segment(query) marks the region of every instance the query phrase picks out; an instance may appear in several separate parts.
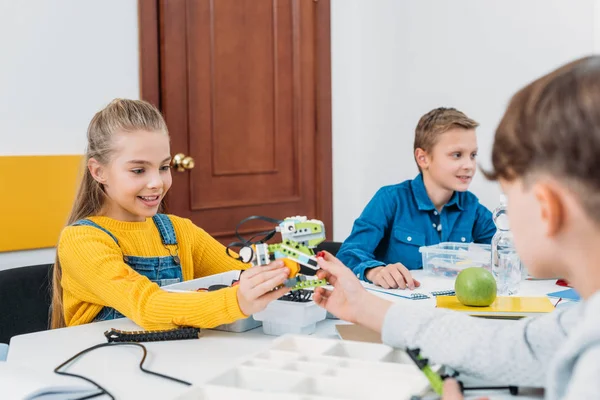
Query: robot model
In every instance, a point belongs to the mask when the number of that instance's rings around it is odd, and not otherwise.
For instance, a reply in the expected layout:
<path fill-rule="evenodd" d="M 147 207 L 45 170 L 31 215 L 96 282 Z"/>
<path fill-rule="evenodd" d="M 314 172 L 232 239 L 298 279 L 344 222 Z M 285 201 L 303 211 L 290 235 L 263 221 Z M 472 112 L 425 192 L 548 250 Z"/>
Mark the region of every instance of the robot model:
<path fill-rule="evenodd" d="M 259 216 L 253 216 L 245 219 L 239 223 L 236 229 L 236 235 L 240 241 L 232 243 L 226 249 L 228 255 L 246 263 L 251 263 L 253 267 L 264 266 L 277 259 L 281 259 L 290 270 L 290 274 L 284 285 L 295 290 L 327 285 L 326 280 L 308 279 L 307 276 L 314 276 L 319 268 L 314 251 L 318 244 L 325 240 L 325 229 L 322 221 L 313 219 L 309 220 L 304 216 L 290 217 L 280 220 Z M 278 224 L 273 230 L 261 232 L 248 240 L 244 239 L 238 232 L 240 226 L 251 220 L 261 220 Z M 271 244 L 263 243 L 273 237 L 278 231 L 281 235 L 281 242 Z M 238 257 L 230 253 L 231 247 L 239 247 Z M 264 235 L 260 240 L 253 242 L 254 237 Z"/>

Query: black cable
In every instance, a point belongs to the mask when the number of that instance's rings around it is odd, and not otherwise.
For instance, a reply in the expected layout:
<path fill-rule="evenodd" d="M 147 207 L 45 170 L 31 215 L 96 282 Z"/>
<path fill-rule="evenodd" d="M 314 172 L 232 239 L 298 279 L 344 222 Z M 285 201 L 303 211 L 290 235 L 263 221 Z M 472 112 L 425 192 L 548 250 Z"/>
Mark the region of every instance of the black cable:
<path fill-rule="evenodd" d="M 518 389 L 520 389 L 516 386 L 483 386 L 479 387 L 464 387 L 463 389 L 464 391 L 471 390 L 509 390 L 509 394 L 516 396 L 518 393 Z"/>
<path fill-rule="evenodd" d="M 180 383 L 188 386 L 192 385 L 191 383 L 174 377 L 148 370 L 143 365 L 147 355 L 147 350 L 145 346 L 139 343 L 127 342 L 120 342 L 116 343 L 104 343 L 90 347 L 76 354 L 72 357 L 58 366 L 54 370 L 55 373 L 60 375 L 73 377 L 81 379 L 90 383 L 97 387 L 101 392 L 92 395 L 88 395 L 75 400 L 82 400 L 94 398 L 105 394 L 113 400 L 116 398 L 106 389 L 94 381 L 84 376 L 63 371 L 61 369 L 83 355 L 99 348 L 112 346 L 127 345 L 140 347 L 143 351 L 143 356 L 140 362 L 139 367 L 143 372 Z"/>
<path fill-rule="evenodd" d="M 245 218 L 238 223 L 235 229 L 235 235 L 241 242 L 248 243 L 249 241 L 244 238 L 239 232 L 240 227 L 247 222 L 254 220 L 259 220 L 269 222 L 278 225 L 284 221 L 268 217 L 255 215 Z M 268 233 L 266 237 L 262 239 L 259 243 L 261 242 L 265 242 L 270 239 L 276 234 L 276 230 L 271 230 L 260 233 Z M 253 236 L 251 239 L 255 238 Z M 254 243 L 249 243 L 252 244 Z"/>
<path fill-rule="evenodd" d="M 241 249 L 246 247 L 253 251 L 251 246 L 255 244 L 265 243 L 273 237 L 278 231 L 274 229 L 258 232 L 247 239 L 239 232 L 241 226 L 247 222 L 254 220 L 259 220 L 273 223 L 278 226 L 284 221 L 268 217 L 255 215 L 242 219 L 237 225 L 235 229 L 235 236 L 237 237 L 238 241 L 233 242 L 226 246 L 226 254 L 231 257 L 239 261 L 244 262 L 241 256 L 235 257 L 230 253 L 231 248 L 239 248 Z M 250 259 L 251 259 L 255 256 L 252 252 Z M 263 237 L 259 240 L 254 240 L 261 236 Z"/>
<path fill-rule="evenodd" d="M 98 393 L 83 397 L 75 399 L 76 400 L 85 400 L 90 399 L 106 394 L 110 396 L 107 392 L 103 390 L 103 391 L 98 392 Z"/>
<path fill-rule="evenodd" d="M 246 261 L 243 260 L 242 256 L 239 255 L 240 251 L 237 252 L 239 256 L 235 257 L 234 256 L 234 255 L 230 253 L 230 249 L 232 248 L 239 247 L 240 249 L 245 247 L 249 248 L 251 253 L 250 255 L 250 259 L 248 262 L 254 257 L 254 251 L 247 243 L 243 242 L 232 242 L 226 246 L 226 254 L 230 257 L 242 262 L 246 262 Z"/>
<path fill-rule="evenodd" d="M 276 232 L 276 230 L 269 230 L 265 231 L 262 231 L 255 234 L 248 239 L 247 242 L 248 243 L 254 244 L 263 243 L 267 241 L 273 237 Z M 260 236 L 265 236 L 260 240 L 258 241 L 254 241 L 255 237 L 256 238 Z"/>

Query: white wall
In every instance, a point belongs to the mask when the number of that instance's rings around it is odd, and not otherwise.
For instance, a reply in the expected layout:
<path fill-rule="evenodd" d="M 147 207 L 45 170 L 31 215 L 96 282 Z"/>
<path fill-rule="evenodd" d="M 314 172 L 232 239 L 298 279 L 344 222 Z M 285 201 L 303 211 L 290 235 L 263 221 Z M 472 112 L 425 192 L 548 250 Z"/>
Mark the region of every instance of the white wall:
<path fill-rule="evenodd" d="M 464 0 L 332 0 L 332 30 L 334 239 L 343 240 L 366 203 L 380 186 L 412 178 L 416 173 L 412 155 L 413 131 L 419 116 L 438 105 L 455 106 L 479 121 L 480 162 L 487 167 L 494 129 L 510 96 L 515 90 L 535 77 L 568 60 L 600 49 L 600 8 L 595 0 L 512 0 L 496 1 Z M 0 41 L 2 52 L 0 68 L 0 155 L 53 154 L 82 154 L 85 144 L 85 129 L 93 113 L 114 97 L 139 98 L 137 0 L 6 0 L 0 2 Z M 0 267 L 53 261 L 52 248 L 28 252 L 0 253 Z M 482 180 L 480 175 L 471 188 L 489 208 L 495 205 L 498 193 L 497 187 Z"/>
<path fill-rule="evenodd" d="M 137 0 L 2 0 L 0 6 L 0 155 L 46 155 L 83 154 L 86 142 L 85 135 L 87 125 L 94 113 L 115 97 L 139 98 L 139 76 L 137 10 Z M 45 249 L 36 251 L 0 253 L 0 269 L 11 266 L 54 261 L 54 249 Z M 11 171 L 0 171 L 3 175 Z"/>
<path fill-rule="evenodd" d="M 343 240 L 349 234 L 354 220 L 379 187 L 412 178 L 418 173 L 412 155 L 414 128 L 421 115 L 437 106 L 454 106 L 481 123 L 478 131 L 480 162 L 485 167 L 489 167 L 494 130 L 511 95 L 521 86 L 567 61 L 593 52 L 600 47 L 600 12 L 595 0 L 515 0 L 493 1 L 467 0 L 332 0 L 332 52 L 334 239 Z M 489 209 L 495 207 L 499 193 L 498 185 L 486 182 L 479 173 L 470 188 Z"/>

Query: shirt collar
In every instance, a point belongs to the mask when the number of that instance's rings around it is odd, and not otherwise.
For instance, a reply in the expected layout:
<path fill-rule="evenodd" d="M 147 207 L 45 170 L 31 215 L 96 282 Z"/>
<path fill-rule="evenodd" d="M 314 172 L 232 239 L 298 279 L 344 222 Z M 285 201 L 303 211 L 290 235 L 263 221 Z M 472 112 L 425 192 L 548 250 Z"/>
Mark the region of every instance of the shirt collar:
<path fill-rule="evenodd" d="M 411 181 L 411 188 L 419 210 L 424 211 L 428 211 L 435 210 L 435 206 L 433 204 L 427 193 L 424 185 L 423 178 L 422 174 L 419 174 L 416 178 Z M 451 206 L 456 206 L 459 210 L 463 210 L 461 203 L 461 197 L 458 192 L 455 191 L 448 202 L 444 207 Z"/>

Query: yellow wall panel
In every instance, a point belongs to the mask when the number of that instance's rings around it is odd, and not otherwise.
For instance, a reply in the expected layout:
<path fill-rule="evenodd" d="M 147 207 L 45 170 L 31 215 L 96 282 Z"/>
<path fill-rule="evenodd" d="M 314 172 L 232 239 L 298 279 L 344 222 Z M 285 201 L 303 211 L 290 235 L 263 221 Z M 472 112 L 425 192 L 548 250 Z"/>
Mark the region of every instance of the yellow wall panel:
<path fill-rule="evenodd" d="M 78 155 L 56 156 L 0 156 L 0 252 L 6 251 L 53 247 L 57 244 L 58 237 L 67 220 L 75 195 L 81 168 L 82 156 Z"/>

